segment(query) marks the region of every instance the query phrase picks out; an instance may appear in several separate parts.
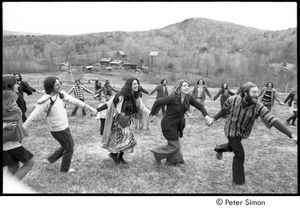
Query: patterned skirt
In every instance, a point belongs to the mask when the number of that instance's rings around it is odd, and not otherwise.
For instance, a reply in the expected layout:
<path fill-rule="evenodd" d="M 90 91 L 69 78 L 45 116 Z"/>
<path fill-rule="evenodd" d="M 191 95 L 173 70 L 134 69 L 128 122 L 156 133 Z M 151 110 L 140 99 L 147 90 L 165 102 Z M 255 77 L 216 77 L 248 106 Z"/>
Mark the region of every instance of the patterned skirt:
<path fill-rule="evenodd" d="M 126 152 L 133 152 L 133 148 L 134 148 L 137 142 L 136 141 L 133 134 L 131 125 L 132 123 L 129 124 L 129 126 L 123 128 L 119 123 L 118 118 L 117 116 L 114 116 L 112 121 L 111 134 L 107 141 L 102 141 L 103 145 L 102 147 L 108 150 L 113 153 Z"/>

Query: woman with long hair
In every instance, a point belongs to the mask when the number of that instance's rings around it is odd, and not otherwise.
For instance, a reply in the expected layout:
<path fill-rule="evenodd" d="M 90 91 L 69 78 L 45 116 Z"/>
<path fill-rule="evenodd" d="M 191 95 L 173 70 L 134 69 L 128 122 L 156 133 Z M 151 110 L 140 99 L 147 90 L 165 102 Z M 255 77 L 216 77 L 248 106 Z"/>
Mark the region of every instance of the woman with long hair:
<path fill-rule="evenodd" d="M 234 94 L 230 89 L 229 91 L 228 85 L 227 83 L 223 83 L 217 94 L 213 97 L 213 100 L 215 100 L 221 95 L 220 101 L 221 109 L 222 107 L 225 102 L 229 97 L 234 95 Z"/>
<path fill-rule="evenodd" d="M 148 117 L 149 111 L 143 104 L 142 100 L 140 96 L 140 84 L 138 78 L 129 78 L 125 83 L 120 92 L 119 92 L 107 102 L 96 110 L 99 112 L 106 109 L 107 109 L 106 119 L 102 141 L 102 147 L 110 152 L 109 156 L 113 159 L 116 164 L 127 164 L 123 157 L 124 152 L 132 152 L 137 142 L 134 136 L 133 131 L 133 121 L 137 113 L 139 112 L 143 113 L 143 117 Z"/>
<path fill-rule="evenodd" d="M 191 105 L 200 110 L 203 115 L 206 119 L 208 123 L 213 119 L 209 117 L 207 112 L 203 104 L 199 103 L 189 92 L 189 83 L 185 80 L 180 79 L 177 83 L 174 88 L 172 93 L 168 97 L 161 99 L 155 101 L 151 110 L 150 115 L 151 119 L 154 116 L 157 110 L 160 106 L 166 105 L 167 107 L 166 111 L 161 121 L 162 132 L 167 141 L 167 145 L 163 146 L 150 150 L 154 155 L 157 164 L 161 165 L 161 160 L 165 158 L 168 165 L 177 165 L 180 163 L 184 163 L 183 157 L 181 153 L 180 143 L 179 138 L 183 137 L 183 131 L 185 127 L 185 114 Z"/>

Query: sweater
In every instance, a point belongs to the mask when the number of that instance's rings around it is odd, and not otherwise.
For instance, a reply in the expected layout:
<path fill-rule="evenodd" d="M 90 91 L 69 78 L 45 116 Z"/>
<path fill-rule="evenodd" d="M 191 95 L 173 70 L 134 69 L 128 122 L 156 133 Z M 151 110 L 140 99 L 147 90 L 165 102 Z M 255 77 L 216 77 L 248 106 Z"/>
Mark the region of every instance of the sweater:
<path fill-rule="evenodd" d="M 46 112 L 50 106 L 50 99 L 51 97 L 53 101 L 55 101 L 47 118 L 47 121 L 50 128 L 50 131 L 56 132 L 64 130 L 69 127 L 67 113 L 64 107 L 65 102 L 78 106 L 82 108 L 87 107 L 91 110 L 93 109 L 91 107 L 80 100 L 73 97 L 73 96 L 69 95 L 64 91 L 59 92 L 64 95 L 63 99 L 60 98 L 58 94 L 54 96 L 52 96 L 48 94 L 43 95 L 38 101 L 35 108 L 23 125 L 23 127 L 27 130 L 33 123 L 36 120 L 42 115 L 42 113 Z"/>

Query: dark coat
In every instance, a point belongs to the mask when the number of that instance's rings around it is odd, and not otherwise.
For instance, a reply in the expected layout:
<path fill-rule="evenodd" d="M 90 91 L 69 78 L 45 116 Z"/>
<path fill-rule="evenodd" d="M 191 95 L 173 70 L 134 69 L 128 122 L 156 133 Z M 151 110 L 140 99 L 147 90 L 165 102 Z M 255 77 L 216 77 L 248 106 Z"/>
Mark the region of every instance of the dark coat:
<path fill-rule="evenodd" d="M 234 93 L 228 89 L 226 89 L 220 88 L 218 92 L 213 98 L 215 101 L 221 94 L 220 104 L 221 102 L 221 108 L 225 102 L 229 97 L 230 96 L 234 95 Z"/>
<path fill-rule="evenodd" d="M 156 99 L 164 98 L 164 97 L 168 96 L 168 90 L 167 86 L 159 85 L 150 93 L 151 95 L 156 92 L 157 92 Z M 167 87 L 165 88 L 166 90 L 164 93 L 163 87 Z"/>
<path fill-rule="evenodd" d="M 18 82 L 19 86 L 18 91 L 18 96 L 17 103 L 20 108 L 21 109 L 23 113 L 27 111 L 26 103 L 24 99 L 24 92 L 28 94 L 26 95 L 30 95 L 34 92 L 36 92 L 36 89 L 32 88 L 27 82 L 23 81 L 20 81 Z"/>
<path fill-rule="evenodd" d="M 293 92 L 290 92 L 286 99 L 285 98 L 284 103 L 287 103 L 288 101 L 288 106 L 290 106 L 291 108 L 292 104 L 292 103 L 295 97 L 296 93 L 296 91 L 291 91 Z"/>
<path fill-rule="evenodd" d="M 192 96 L 190 94 L 186 95 L 183 103 L 181 103 L 181 99 L 179 94 L 179 96 L 171 95 L 165 98 L 159 99 L 154 102 L 150 115 L 155 115 L 157 109 L 161 106 L 167 105 L 167 109 L 161 121 L 161 126 L 164 137 L 169 141 L 173 141 L 178 140 L 180 139 L 178 138 L 183 136 L 183 131 L 185 127 L 185 120 L 184 116 L 186 111 L 189 109 L 189 105 L 193 106 L 202 112 L 203 116 L 204 116 L 208 115 L 206 110 L 204 106 L 200 103 Z"/>

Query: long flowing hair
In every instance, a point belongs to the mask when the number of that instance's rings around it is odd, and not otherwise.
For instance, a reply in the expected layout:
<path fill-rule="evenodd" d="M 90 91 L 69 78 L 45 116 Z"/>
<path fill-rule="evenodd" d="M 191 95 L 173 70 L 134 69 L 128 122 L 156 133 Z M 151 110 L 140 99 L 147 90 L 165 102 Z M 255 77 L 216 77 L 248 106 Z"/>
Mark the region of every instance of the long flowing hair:
<path fill-rule="evenodd" d="M 119 95 L 123 95 L 124 97 L 124 99 L 130 99 L 128 98 L 132 97 L 132 84 L 135 79 L 140 87 L 140 83 L 138 79 L 136 78 L 130 78 L 128 79 L 127 79 L 124 85 L 119 93 Z M 139 97 L 140 93 L 140 88 L 138 88 L 138 91 L 134 92 L 134 94 L 133 94 L 135 99 L 137 99 Z"/>
<path fill-rule="evenodd" d="M 188 81 L 184 79 L 179 79 L 181 80 L 178 80 L 172 90 L 172 94 L 171 92 L 170 96 L 174 96 L 175 98 L 179 100 L 181 96 L 181 88 L 184 82 L 186 82 L 188 85 L 189 83 Z M 189 94 L 187 94 L 185 98 L 188 98 L 187 100 L 185 99 L 183 104 L 186 110 L 188 110 L 190 106 L 190 103 L 186 101 L 189 100 L 189 96 L 190 97 L 192 96 Z"/>
<path fill-rule="evenodd" d="M 20 81 L 22 81 L 22 77 L 20 73 L 14 73 L 13 76 L 19 75 L 18 76 L 20 77 Z"/>
<path fill-rule="evenodd" d="M 201 84 L 200 83 L 200 80 L 204 81 L 202 82 L 204 86 L 205 85 L 205 81 L 201 78 L 197 81 L 197 85 Z"/>

